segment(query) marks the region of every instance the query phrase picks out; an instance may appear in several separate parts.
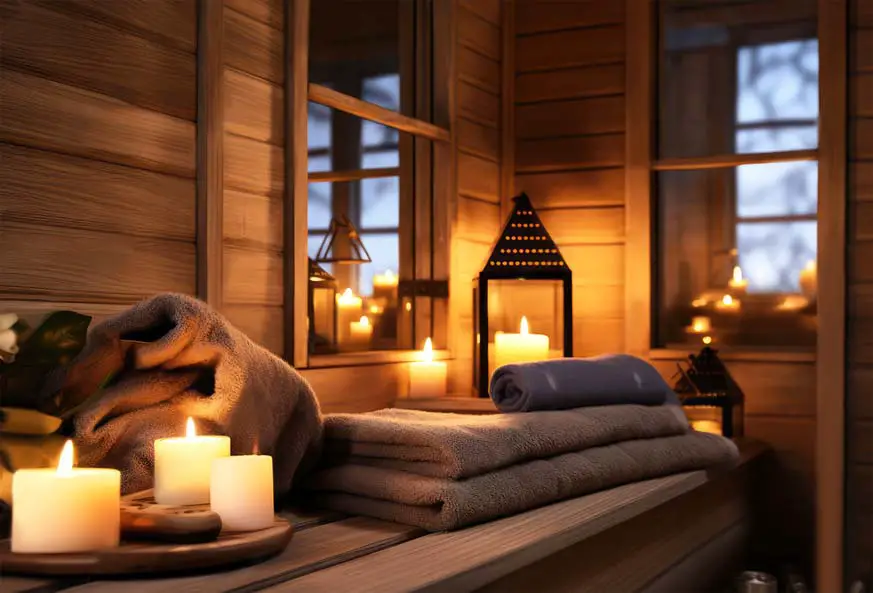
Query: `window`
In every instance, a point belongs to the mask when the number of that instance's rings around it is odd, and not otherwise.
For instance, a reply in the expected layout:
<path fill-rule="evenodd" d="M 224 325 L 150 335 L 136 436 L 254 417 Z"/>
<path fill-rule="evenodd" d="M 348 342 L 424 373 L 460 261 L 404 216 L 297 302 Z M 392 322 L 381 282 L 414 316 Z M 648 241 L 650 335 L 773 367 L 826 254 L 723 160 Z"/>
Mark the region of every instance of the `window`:
<path fill-rule="evenodd" d="M 656 225 L 657 248 L 655 341 L 658 347 L 710 343 L 723 347 L 815 347 L 817 200 L 817 161 L 819 96 L 815 1 L 800 0 L 795 4 L 760 1 L 729 6 L 710 0 L 660 0 L 659 7 L 658 121 L 655 163 Z"/>
<path fill-rule="evenodd" d="M 310 325 L 310 355 L 389 350 L 407 350 L 420 347 L 426 337 L 433 337 L 435 347 L 445 347 L 444 304 L 428 293 L 432 280 L 446 280 L 430 262 L 443 257 L 435 240 L 449 221 L 438 205 L 444 199 L 431 171 L 450 167 L 447 156 L 434 145 L 448 140 L 448 131 L 433 124 L 447 122 L 448 108 L 436 102 L 430 89 L 446 85 L 447 77 L 431 59 L 443 39 L 434 28 L 434 4 L 428 0 L 322 0 L 311 3 L 309 68 L 307 238 L 308 256 L 335 279 L 338 293 L 336 344 Z M 367 322 L 368 339 L 355 339 L 346 326 Z M 339 11 L 345 15 L 343 19 L 333 18 Z"/>

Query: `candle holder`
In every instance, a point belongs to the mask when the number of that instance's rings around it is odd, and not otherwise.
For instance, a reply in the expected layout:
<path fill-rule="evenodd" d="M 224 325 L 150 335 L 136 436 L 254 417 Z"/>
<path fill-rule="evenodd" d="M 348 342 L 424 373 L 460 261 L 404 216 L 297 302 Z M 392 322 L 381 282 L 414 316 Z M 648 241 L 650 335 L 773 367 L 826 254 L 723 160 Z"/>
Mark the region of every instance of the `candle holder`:
<path fill-rule="evenodd" d="M 674 389 L 687 413 L 693 427 L 709 432 L 717 432 L 729 438 L 743 435 L 744 394 L 712 347 L 704 346 L 697 355 L 689 355 L 687 364 L 677 364 L 678 371 L 674 376 L 675 381 Z"/>
<path fill-rule="evenodd" d="M 498 364 L 573 356 L 572 274 L 559 250 L 534 209 L 528 196 L 523 193 L 514 198 L 514 206 L 483 268 L 474 281 L 473 296 L 473 388 L 479 397 L 488 397 L 488 380 Z"/>
<path fill-rule="evenodd" d="M 328 354 L 335 353 L 338 348 L 337 325 L 337 280 L 310 257 L 309 264 L 308 299 L 309 347 L 310 354 Z"/>

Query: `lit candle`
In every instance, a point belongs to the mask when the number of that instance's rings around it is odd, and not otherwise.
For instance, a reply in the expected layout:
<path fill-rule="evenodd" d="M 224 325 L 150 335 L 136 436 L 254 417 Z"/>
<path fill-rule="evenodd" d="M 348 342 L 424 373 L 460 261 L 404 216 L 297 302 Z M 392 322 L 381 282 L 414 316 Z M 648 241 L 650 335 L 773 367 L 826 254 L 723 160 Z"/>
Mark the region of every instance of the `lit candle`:
<path fill-rule="evenodd" d="M 549 337 L 542 334 L 530 334 L 526 317 L 522 317 L 520 325 L 520 333 L 495 333 L 495 368 L 508 364 L 520 362 L 530 362 L 549 359 Z"/>
<path fill-rule="evenodd" d="M 369 345 L 373 332 L 373 328 L 367 316 L 362 316 L 359 321 L 354 321 L 349 324 L 349 344 L 361 347 Z"/>
<path fill-rule="evenodd" d="M 814 300 L 817 294 L 817 269 L 815 261 L 811 259 L 801 271 L 799 275 L 799 282 L 801 293 L 809 299 Z"/>
<path fill-rule="evenodd" d="M 427 337 L 422 352 L 422 360 L 410 364 L 409 371 L 409 397 L 414 398 L 440 397 L 446 395 L 447 362 L 433 360 L 432 339 Z"/>
<path fill-rule="evenodd" d="M 692 429 L 696 431 L 720 435 L 722 434 L 722 428 L 720 422 L 712 420 L 692 420 L 690 423 Z"/>
<path fill-rule="evenodd" d="M 696 316 L 692 318 L 690 329 L 692 333 L 707 333 L 711 331 L 711 321 L 709 317 L 705 316 Z"/>
<path fill-rule="evenodd" d="M 230 456 L 230 440 L 228 436 L 197 435 L 193 419 L 188 417 L 186 428 L 186 436 L 180 437 L 157 439 L 154 444 L 155 452 L 154 496 L 157 503 L 168 505 L 191 505 L 208 503 L 210 492 L 210 477 L 212 462 L 215 458 Z"/>
<path fill-rule="evenodd" d="M 780 311 L 798 311 L 805 308 L 810 304 L 808 298 L 798 295 L 788 295 L 777 305 L 776 309 Z"/>
<path fill-rule="evenodd" d="M 68 440 L 64 446 L 56 469 L 22 469 L 15 472 L 12 478 L 12 533 L 11 552 L 16 553 L 76 553 L 119 546 L 120 532 L 120 472 L 114 469 L 92 468 L 73 468 L 73 442 Z"/>
<path fill-rule="evenodd" d="M 212 461 L 210 499 L 210 508 L 221 516 L 223 531 L 253 531 L 270 527 L 274 521 L 273 467 L 272 456 L 252 454 L 217 458 Z"/>
<path fill-rule="evenodd" d="M 731 296 L 726 294 L 722 298 L 721 300 L 716 303 L 716 309 L 727 312 L 735 312 L 739 311 L 740 307 L 740 303 L 739 299 L 736 299 Z"/>
<path fill-rule="evenodd" d="M 734 266 L 733 271 L 732 278 L 729 280 L 728 285 L 732 292 L 739 295 L 744 295 L 748 287 L 748 280 L 743 278 L 743 275 L 740 266 Z"/>
<path fill-rule="evenodd" d="M 349 328 L 351 323 L 360 318 L 362 310 L 362 298 L 353 294 L 352 289 L 348 288 L 345 291 L 336 297 L 337 304 L 338 342 L 342 344 L 349 341 Z"/>
<path fill-rule="evenodd" d="M 373 296 L 382 300 L 387 304 L 394 302 L 396 299 L 396 292 L 398 287 L 399 279 L 391 270 L 387 270 L 382 274 L 375 274 L 373 278 Z"/>

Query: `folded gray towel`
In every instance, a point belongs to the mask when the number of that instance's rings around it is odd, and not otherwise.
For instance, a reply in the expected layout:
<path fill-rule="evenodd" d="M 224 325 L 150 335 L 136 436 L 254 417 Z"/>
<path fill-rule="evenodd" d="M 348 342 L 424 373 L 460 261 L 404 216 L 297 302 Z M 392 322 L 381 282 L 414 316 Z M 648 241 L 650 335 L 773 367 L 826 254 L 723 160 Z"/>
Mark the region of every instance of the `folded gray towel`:
<path fill-rule="evenodd" d="M 497 369 L 491 377 L 490 394 L 497 408 L 502 412 L 527 412 L 537 410 L 558 410 L 600 405 L 621 404 L 659 405 L 664 403 L 679 404 L 678 398 L 667 383 L 653 366 L 639 358 L 624 354 L 613 354 L 587 358 L 566 358 L 537 362 L 506 365 Z"/>
<path fill-rule="evenodd" d="M 273 456 L 276 497 L 287 493 L 297 472 L 314 466 L 320 450 L 322 427 L 319 406 L 310 386 L 292 367 L 252 341 L 204 303 L 182 294 L 165 294 L 144 301 L 94 327 L 83 350 L 66 372 L 54 378 L 52 385 L 79 401 L 96 392 L 107 377 L 114 377 L 97 400 L 88 402 L 73 418 L 79 461 L 82 466 L 102 466 L 122 469 L 122 487 L 125 493 L 151 488 L 153 477 L 153 442 L 158 438 L 184 435 L 186 416 L 196 418 L 199 433 L 229 435 L 233 453 L 250 454 L 254 448 Z"/>
<path fill-rule="evenodd" d="M 680 436 L 628 441 L 515 465 L 465 480 L 451 480 L 422 476 L 390 469 L 350 464 L 324 470 L 314 475 L 306 486 L 316 493 L 320 505 L 330 509 L 357 515 L 365 515 L 420 527 L 432 531 L 449 530 L 518 513 L 558 501 L 629 483 L 688 471 L 699 470 L 733 462 L 739 457 L 734 443 L 720 436 L 691 432 Z"/>
<path fill-rule="evenodd" d="M 386 409 L 364 414 L 334 414 L 325 416 L 325 427 L 327 462 L 334 465 L 350 463 L 391 468 L 428 476 L 455 478 L 474 476 L 517 463 L 627 440 L 683 434 L 689 430 L 688 420 L 680 406 L 650 406 L 626 405 L 583 408 L 574 410 L 512 414 L 470 415 L 429 412 L 399 409 Z"/>

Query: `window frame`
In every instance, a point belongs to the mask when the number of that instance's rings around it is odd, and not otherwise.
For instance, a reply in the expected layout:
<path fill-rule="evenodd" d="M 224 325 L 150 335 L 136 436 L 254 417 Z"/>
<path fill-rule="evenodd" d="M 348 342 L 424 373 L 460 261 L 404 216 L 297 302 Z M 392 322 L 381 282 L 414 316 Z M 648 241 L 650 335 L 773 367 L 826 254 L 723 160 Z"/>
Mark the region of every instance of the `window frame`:
<path fill-rule="evenodd" d="M 286 0 L 285 92 L 286 126 L 285 244 L 293 247 L 293 252 L 285 256 L 285 357 L 300 369 L 416 360 L 416 350 L 375 351 L 350 354 L 311 356 L 308 351 L 307 290 L 301 289 L 308 285 L 308 184 L 312 182 L 345 182 L 377 177 L 398 176 L 401 184 L 414 182 L 416 186 L 407 188 L 415 203 L 406 216 L 418 212 L 418 224 L 429 223 L 430 233 L 415 233 L 409 251 L 416 253 L 414 279 L 448 280 L 449 211 L 451 183 L 454 173 L 454 162 L 451 156 L 450 112 L 452 53 L 451 10 L 447 3 L 416 0 L 415 35 L 424 36 L 433 43 L 413 43 L 413 35 L 402 41 L 415 47 L 414 64 L 401 64 L 401 68 L 414 66 L 416 103 L 411 116 L 390 110 L 309 80 L 309 48 L 310 0 Z M 401 153 L 406 149 L 402 144 L 407 141 L 416 154 L 415 161 L 393 168 L 308 172 L 309 151 L 307 137 L 309 101 L 404 132 L 400 139 Z M 430 308 L 416 307 L 416 325 L 429 322 L 435 341 L 448 343 L 448 316 L 446 299 L 430 299 Z M 432 88 L 431 80 L 445 80 L 445 88 Z M 450 176 L 432 175 L 436 170 L 452 172 Z M 444 360 L 449 354 L 440 350 L 435 356 Z M 406 222 L 402 211 L 400 225 Z"/>

